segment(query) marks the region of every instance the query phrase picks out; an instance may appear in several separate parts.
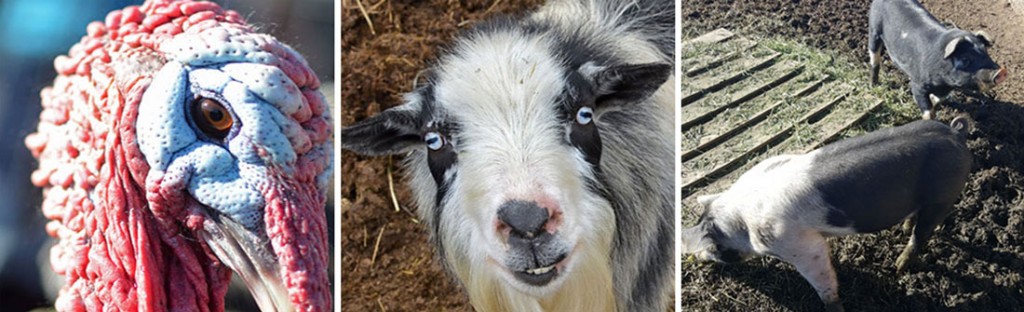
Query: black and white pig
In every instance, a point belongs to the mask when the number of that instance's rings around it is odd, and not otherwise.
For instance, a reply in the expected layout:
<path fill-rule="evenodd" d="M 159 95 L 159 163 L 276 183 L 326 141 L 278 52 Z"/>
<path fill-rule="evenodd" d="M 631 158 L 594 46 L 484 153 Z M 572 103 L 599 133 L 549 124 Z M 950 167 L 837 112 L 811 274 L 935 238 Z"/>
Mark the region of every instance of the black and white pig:
<path fill-rule="evenodd" d="M 869 26 L 868 49 L 870 54 L 871 84 L 877 84 L 883 44 L 893 62 L 910 77 L 910 87 L 915 101 L 921 110 L 923 119 L 930 119 L 934 117 L 933 107 L 953 89 L 988 91 L 1006 79 L 1009 72 L 992 60 L 986 49 L 994 44 L 992 38 L 982 31 L 972 33 L 958 28 L 946 28 L 916 0 L 874 0 L 871 5 L 869 16 Z"/>
<path fill-rule="evenodd" d="M 965 185 L 973 160 L 965 142 L 965 131 L 970 127 L 966 118 L 956 118 L 951 127 L 934 120 L 920 120 L 898 127 L 885 129 L 834 143 L 805 154 L 776 156 L 763 161 L 746 172 L 725 192 L 699 197 L 698 201 L 705 209 L 697 224 L 682 231 L 683 252 L 703 261 L 738 262 L 756 255 L 768 255 L 789 263 L 813 286 L 830 311 L 842 311 L 836 275 L 831 263 L 826 237 L 876 232 L 890 227 L 909 217 L 913 220 L 913 232 L 907 245 L 897 260 L 897 272 L 903 272 L 932 235 L 934 230 L 951 211 Z"/>
<path fill-rule="evenodd" d="M 486 21 L 461 34 L 436 61 L 426 82 L 405 96 L 405 103 L 342 129 L 342 147 L 366 155 L 404 154 L 404 168 L 419 214 L 446 269 L 461 281 L 476 311 L 665 311 L 671 293 L 674 247 L 674 105 L 674 2 L 667 0 L 552 0 L 526 18 L 498 18 Z"/>

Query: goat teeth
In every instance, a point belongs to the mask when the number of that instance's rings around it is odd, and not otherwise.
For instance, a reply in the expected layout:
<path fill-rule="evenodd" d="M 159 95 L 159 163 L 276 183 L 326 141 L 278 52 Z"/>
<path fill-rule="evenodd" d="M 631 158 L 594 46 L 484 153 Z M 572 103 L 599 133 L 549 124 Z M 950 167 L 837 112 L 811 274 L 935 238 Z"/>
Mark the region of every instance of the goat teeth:
<path fill-rule="evenodd" d="M 553 266 L 550 266 L 546 267 L 538 268 L 526 270 L 526 273 L 536 275 L 544 274 L 550 271 L 555 267 Z"/>

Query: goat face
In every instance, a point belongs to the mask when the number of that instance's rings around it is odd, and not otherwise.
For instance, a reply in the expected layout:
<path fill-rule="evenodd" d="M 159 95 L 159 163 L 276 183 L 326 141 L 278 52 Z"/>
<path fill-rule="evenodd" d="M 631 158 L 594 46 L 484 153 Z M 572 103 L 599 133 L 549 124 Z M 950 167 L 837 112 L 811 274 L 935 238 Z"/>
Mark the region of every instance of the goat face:
<path fill-rule="evenodd" d="M 609 252 L 615 229 L 614 213 L 601 182 L 601 128 L 616 126 L 602 123 L 602 114 L 648 97 L 667 79 L 671 67 L 666 64 L 626 65 L 609 60 L 579 60 L 579 53 L 566 53 L 558 38 L 524 30 L 489 28 L 457 42 L 450 54 L 440 59 L 427 83 L 405 97 L 406 103 L 342 130 L 342 147 L 367 155 L 406 154 L 406 169 L 423 221 L 430 227 L 434 242 L 447 266 L 471 289 L 480 280 L 500 280 L 523 293 L 539 298 L 551 294 L 586 261 L 598 261 L 609 270 Z"/>

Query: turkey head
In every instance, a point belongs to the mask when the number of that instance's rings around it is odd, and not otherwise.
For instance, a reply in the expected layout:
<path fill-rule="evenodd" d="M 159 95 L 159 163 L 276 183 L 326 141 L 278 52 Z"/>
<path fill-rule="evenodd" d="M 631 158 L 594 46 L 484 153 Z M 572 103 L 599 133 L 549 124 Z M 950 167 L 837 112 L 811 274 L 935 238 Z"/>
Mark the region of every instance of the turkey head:
<path fill-rule="evenodd" d="M 53 270 L 67 278 L 55 305 L 61 311 L 137 310 L 142 311 L 221 311 L 232 270 L 244 280 L 263 311 L 323 311 L 331 308 L 327 266 L 329 252 L 324 207 L 332 163 L 331 120 L 317 77 L 297 52 L 268 35 L 257 33 L 236 13 L 209 2 L 150 1 L 110 13 L 103 22 L 89 24 L 86 37 L 53 63 L 58 74 L 52 86 L 41 91 L 43 110 L 37 132 L 26 137 L 26 144 L 39 160 L 39 167 L 31 176 L 34 184 L 44 189 L 43 214 L 50 220 L 46 230 L 60 241 L 50 250 Z"/>

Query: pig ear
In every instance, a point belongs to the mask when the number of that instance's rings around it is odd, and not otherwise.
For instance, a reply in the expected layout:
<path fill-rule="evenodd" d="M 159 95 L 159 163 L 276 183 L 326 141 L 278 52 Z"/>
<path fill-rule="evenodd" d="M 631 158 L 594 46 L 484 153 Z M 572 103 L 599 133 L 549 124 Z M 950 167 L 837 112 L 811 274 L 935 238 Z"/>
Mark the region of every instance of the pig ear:
<path fill-rule="evenodd" d="M 984 31 L 978 31 L 974 33 L 977 38 L 979 38 L 986 47 L 991 47 L 994 43 L 994 41 L 992 37 Z"/>
<path fill-rule="evenodd" d="M 698 252 L 699 246 L 704 234 L 702 230 L 703 229 L 700 224 L 682 229 L 680 234 L 681 238 L 681 246 L 682 248 L 681 253 L 685 255 L 690 254 L 694 254 Z"/>
<path fill-rule="evenodd" d="M 350 150 L 360 154 L 374 156 L 394 154 L 400 154 L 423 142 L 419 129 L 420 122 L 419 103 L 408 103 L 403 105 L 386 110 L 376 115 L 341 130 L 341 142 L 342 148 Z"/>
<path fill-rule="evenodd" d="M 718 194 L 714 194 L 708 195 L 698 196 L 697 200 L 700 205 L 706 208 L 710 206 L 712 202 L 722 195 L 719 192 Z"/>
<path fill-rule="evenodd" d="M 957 46 L 963 39 L 963 37 L 957 37 L 948 42 L 946 46 L 945 45 L 944 58 L 948 59 L 955 51 Z"/>
<path fill-rule="evenodd" d="M 672 65 L 661 63 L 657 63 L 605 66 L 596 66 L 591 63 L 587 63 L 580 67 L 581 74 L 591 79 L 596 87 L 597 98 L 595 102 L 600 106 L 607 105 L 619 105 L 646 99 L 665 83 L 672 71 Z"/>

